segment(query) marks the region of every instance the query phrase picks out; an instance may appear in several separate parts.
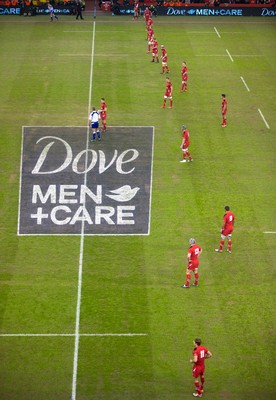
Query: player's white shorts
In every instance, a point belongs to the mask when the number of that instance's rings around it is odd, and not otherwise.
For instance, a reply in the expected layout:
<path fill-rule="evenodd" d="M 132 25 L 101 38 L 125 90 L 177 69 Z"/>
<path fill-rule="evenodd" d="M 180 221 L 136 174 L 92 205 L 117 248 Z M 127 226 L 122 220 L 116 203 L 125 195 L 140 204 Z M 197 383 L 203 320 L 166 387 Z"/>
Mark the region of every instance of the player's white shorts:
<path fill-rule="evenodd" d="M 226 236 L 229 240 L 230 238 L 231 240 L 232 234 L 229 234 L 225 236 L 226 235 L 221 234 L 221 239 L 224 240 L 225 240 Z"/>
<path fill-rule="evenodd" d="M 167 66 L 167 62 L 163 62 L 162 60 L 162 66 Z"/>
<path fill-rule="evenodd" d="M 164 99 L 172 99 L 172 96 L 168 96 L 164 95 Z"/>
<path fill-rule="evenodd" d="M 186 148 L 182 148 L 183 153 L 184 152 L 187 152 L 188 151 L 188 147 Z"/>
<path fill-rule="evenodd" d="M 152 46 L 152 41 L 148 41 L 148 45 L 151 46 Z"/>

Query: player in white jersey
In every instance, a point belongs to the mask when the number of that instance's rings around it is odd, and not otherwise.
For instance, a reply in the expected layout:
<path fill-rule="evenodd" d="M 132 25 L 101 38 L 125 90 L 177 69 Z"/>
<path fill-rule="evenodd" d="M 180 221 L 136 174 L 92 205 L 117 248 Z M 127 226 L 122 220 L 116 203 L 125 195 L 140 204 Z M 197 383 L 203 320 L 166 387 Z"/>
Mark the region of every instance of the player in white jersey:
<path fill-rule="evenodd" d="M 50 14 L 51 22 L 53 22 L 53 18 L 56 18 L 54 19 L 58 20 L 58 18 L 55 14 L 54 11 L 54 7 L 49 3 L 48 2 L 47 6 Z"/>
<path fill-rule="evenodd" d="M 92 136 L 90 140 L 93 141 L 97 140 L 96 139 L 96 135 L 98 138 L 98 140 L 101 140 L 101 135 L 99 127 L 99 123 L 100 115 L 98 111 L 97 112 L 95 107 L 93 107 L 92 111 L 90 114 L 88 123 L 91 125 L 92 131 Z"/>

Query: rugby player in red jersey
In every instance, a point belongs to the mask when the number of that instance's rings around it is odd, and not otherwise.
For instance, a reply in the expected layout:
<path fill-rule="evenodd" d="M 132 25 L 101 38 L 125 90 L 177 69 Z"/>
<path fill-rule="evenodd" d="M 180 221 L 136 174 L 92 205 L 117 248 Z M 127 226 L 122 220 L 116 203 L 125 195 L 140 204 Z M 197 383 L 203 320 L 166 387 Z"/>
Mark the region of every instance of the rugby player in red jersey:
<path fill-rule="evenodd" d="M 193 365 L 192 370 L 192 374 L 194 378 L 194 381 L 196 392 L 192 393 L 194 397 L 202 397 L 202 395 L 204 387 L 205 379 L 204 375 L 205 367 L 205 359 L 212 357 L 212 353 L 205 347 L 201 345 L 201 339 L 197 338 L 196 338 L 193 343 L 194 344 L 193 357 L 190 361 Z M 199 377 L 200 377 L 201 383 L 200 385 L 199 381 Z"/>
<path fill-rule="evenodd" d="M 188 73 L 188 69 L 185 61 L 184 63 L 183 61 L 182 66 L 181 74 L 182 80 L 182 84 L 180 92 L 188 91 L 187 87 Z"/>
<path fill-rule="evenodd" d="M 180 287 L 185 288 L 190 288 L 191 271 L 192 273 L 193 271 L 195 280 L 192 286 L 198 286 L 199 276 L 198 271 L 199 263 L 199 259 L 198 259 L 202 252 L 202 248 L 198 245 L 196 243 L 195 239 L 191 238 L 189 242 L 190 246 L 188 250 L 187 259 L 188 263 L 186 273 L 186 283 Z"/>
<path fill-rule="evenodd" d="M 167 98 L 170 99 L 170 104 L 169 108 L 171 109 L 173 104 L 173 100 L 172 95 L 173 91 L 173 87 L 169 77 L 166 77 L 166 87 L 164 96 L 163 105 L 160 107 L 165 109 L 166 105 Z"/>
<path fill-rule="evenodd" d="M 234 224 L 235 218 L 234 213 L 230 212 L 230 208 L 229 206 L 225 206 L 225 213 L 223 217 L 223 225 L 221 229 L 221 239 L 220 243 L 219 248 L 215 249 L 216 252 L 222 252 L 225 241 L 226 237 L 228 241 L 228 246 L 227 250 L 230 254 L 232 251 L 232 233 L 234 229 Z"/>
<path fill-rule="evenodd" d="M 227 125 L 227 120 L 226 116 L 227 112 L 227 107 L 228 103 L 227 102 L 226 95 L 224 94 L 222 94 L 222 102 L 221 106 L 222 118 L 222 124 L 221 122 L 222 127 L 226 127 Z"/>
<path fill-rule="evenodd" d="M 155 37 L 154 39 L 153 37 L 152 44 L 152 60 L 151 62 L 157 61 L 155 62 L 159 63 L 158 48 L 158 42 Z"/>
<path fill-rule="evenodd" d="M 104 98 L 101 98 L 101 107 L 99 111 L 98 112 L 100 113 L 100 117 L 102 121 L 103 131 L 106 132 L 107 124 L 106 126 L 107 109 L 107 105 Z"/>
<path fill-rule="evenodd" d="M 167 52 L 164 45 L 161 45 L 161 55 L 162 65 L 162 69 L 161 74 L 164 74 L 165 70 L 167 72 L 165 73 L 170 73 L 170 71 L 167 64 L 168 59 Z"/>
<path fill-rule="evenodd" d="M 148 49 L 147 53 L 151 53 L 150 52 L 151 49 L 154 36 L 154 32 L 152 28 L 148 28 L 147 31 L 147 37 L 148 45 Z"/>
<path fill-rule="evenodd" d="M 180 148 L 182 149 L 183 155 L 183 159 L 179 162 L 183 163 L 187 161 L 192 163 L 193 159 L 188 149 L 190 144 L 189 132 L 186 127 L 186 125 L 183 125 L 182 128 L 182 142 Z M 188 157 L 188 160 L 186 160 L 186 157 Z"/>

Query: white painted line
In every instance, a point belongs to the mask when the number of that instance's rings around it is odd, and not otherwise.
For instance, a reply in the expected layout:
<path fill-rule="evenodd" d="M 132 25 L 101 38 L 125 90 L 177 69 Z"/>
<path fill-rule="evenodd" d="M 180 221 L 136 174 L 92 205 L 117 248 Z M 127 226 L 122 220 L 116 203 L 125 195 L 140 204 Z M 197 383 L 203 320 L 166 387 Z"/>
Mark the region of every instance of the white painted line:
<path fill-rule="evenodd" d="M 227 55 L 223 54 L 199 54 L 194 56 L 201 57 L 228 57 Z"/>
<path fill-rule="evenodd" d="M 214 29 L 218 37 L 221 38 L 221 37 L 216 27 L 214 27 Z"/>
<path fill-rule="evenodd" d="M 262 118 L 268 130 L 269 128 L 270 130 L 270 127 L 267 122 L 265 118 L 260 109 L 258 109 L 258 111 Z"/>
<path fill-rule="evenodd" d="M 72 391 L 71 400 L 76 400 L 77 373 L 78 369 L 79 336 L 80 315 L 81 305 L 82 283 L 83 254 L 84 244 L 84 231 L 85 223 L 82 219 L 80 242 L 79 266 L 78 279 L 77 301 L 76 312 L 75 337 L 74 353 L 73 370 L 72 387 Z M 94 20 L 93 25 L 91 49 L 90 73 L 89 84 L 89 93 L 88 102 L 87 119 L 91 111 L 91 102 L 92 92 L 93 76 L 94 54 L 95 32 L 96 23 Z M 88 123 L 87 126 L 86 150 L 89 148 L 89 138 L 90 128 Z M 86 151 L 85 164 L 85 171 L 87 171 L 88 157 L 88 151 Z M 84 177 L 84 186 L 88 185 L 87 184 L 87 172 L 85 172 Z M 83 205 L 85 208 L 85 199 Z"/>
<path fill-rule="evenodd" d="M 269 234 L 276 234 L 276 232 L 272 231 L 265 231 L 262 233 Z"/>
<path fill-rule="evenodd" d="M 229 57 L 232 62 L 234 61 L 229 51 L 226 49 L 226 51 Z"/>
<path fill-rule="evenodd" d="M 148 336 L 148 334 L 146 333 L 108 333 L 80 334 L 80 332 L 78 336 L 87 337 L 129 337 L 144 336 Z M 53 333 L 45 334 L 26 334 L 20 333 L 22 334 L 0 334 L 0 337 L 75 337 L 76 335 L 75 333 L 69 334 L 57 334 Z"/>
<path fill-rule="evenodd" d="M 248 92 L 250 92 L 250 90 L 243 77 L 241 75 L 240 77 L 241 79 Z"/>
<path fill-rule="evenodd" d="M 91 30 L 86 31 L 76 30 L 72 30 L 70 31 L 62 31 L 65 33 L 91 33 Z"/>

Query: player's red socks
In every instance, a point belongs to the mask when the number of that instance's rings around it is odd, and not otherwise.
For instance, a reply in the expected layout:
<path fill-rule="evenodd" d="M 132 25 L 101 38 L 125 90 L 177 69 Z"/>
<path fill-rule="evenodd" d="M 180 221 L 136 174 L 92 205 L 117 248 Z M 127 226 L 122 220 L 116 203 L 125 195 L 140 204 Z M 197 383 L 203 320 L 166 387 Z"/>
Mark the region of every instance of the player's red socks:
<path fill-rule="evenodd" d="M 201 394 L 201 391 L 199 382 L 195 382 L 195 387 L 198 394 Z"/>
<path fill-rule="evenodd" d="M 224 244 L 224 240 L 221 240 L 220 243 L 219 250 L 222 251 Z"/>
<path fill-rule="evenodd" d="M 228 243 L 228 251 L 230 251 L 231 253 L 232 249 L 232 242 L 229 238 Z"/>
<path fill-rule="evenodd" d="M 191 275 L 190 274 L 186 274 L 186 281 L 185 286 L 190 286 L 190 281 Z"/>
<path fill-rule="evenodd" d="M 170 108 L 174 107 L 173 106 L 173 102 L 174 101 L 170 100 Z"/>
<path fill-rule="evenodd" d="M 201 391 L 203 391 L 205 380 L 204 376 L 201 376 L 201 388 L 200 386 Z"/>
<path fill-rule="evenodd" d="M 194 282 L 197 286 L 199 278 L 199 274 L 197 273 L 195 273 L 195 282 Z"/>

